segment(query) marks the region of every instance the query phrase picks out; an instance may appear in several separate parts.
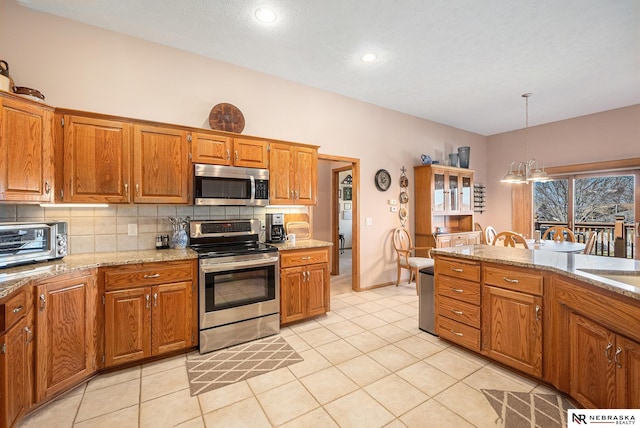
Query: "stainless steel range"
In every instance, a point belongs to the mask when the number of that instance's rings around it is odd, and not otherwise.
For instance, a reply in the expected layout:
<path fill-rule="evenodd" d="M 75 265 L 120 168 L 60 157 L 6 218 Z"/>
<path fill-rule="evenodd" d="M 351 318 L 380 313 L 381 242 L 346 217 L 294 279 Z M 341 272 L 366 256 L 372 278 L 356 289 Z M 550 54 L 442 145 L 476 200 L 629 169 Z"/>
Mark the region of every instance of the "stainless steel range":
<path fill-rule="evenodd" d="M 204 353 L 274 334 L 279 332 L 279 260 L 277 248 L 259 242 L 260 220 L 222 220 L 190 221 L 191 248 L 199 253 L 199 310 L 200 352 Z"/>

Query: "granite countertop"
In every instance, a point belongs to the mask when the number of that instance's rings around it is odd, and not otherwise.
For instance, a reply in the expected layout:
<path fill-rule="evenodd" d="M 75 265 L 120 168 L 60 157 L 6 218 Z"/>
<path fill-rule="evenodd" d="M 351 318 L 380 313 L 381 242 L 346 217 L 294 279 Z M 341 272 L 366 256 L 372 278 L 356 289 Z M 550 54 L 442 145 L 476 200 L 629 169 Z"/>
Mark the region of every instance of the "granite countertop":
<path fill-rule="evenodd" d="M 498 263 L 519 267 L 540 269 L 559 273 L 571 278 L 591 284 L 635 299 L 640 300 L 640 261 L 637 260 L 600 256 L 564 253 L 506 247 L 483 245 L 468 246 L 445 248 L 435 248 L 431 250 L 432 257 L 436 255 L 444 255 L 453 256 L 465 259 Z M 609 278 L 605 276 L 614 276 L 615 278 Z"/>
<path fill-rule="evenodd" d="M 197 259 L 197 253 L 189 249 L 169 249 L 165 250 L 148 250 L 102 253 L 95 253 L 72 255 L 67 256 L 62 259 L 43 263 L 32 264 L 4 269 L 0 269 L 0 299 L 5 297 L 31 281 L 81 270 L 99 267 L 141 263 L 160 262 L 179 260 Z"/>
<path fill-rule="evenodd" d="M 282 243 L 275 243 L 269 244 L 277 247 L 281 251 L 301 249 L 307 249 L 325 247 L 334 245 L 330 242 L 312 239 L 306 239 L 304 240 L 296 240 L 294 245 L 291 245 L 289 241 Z"/>

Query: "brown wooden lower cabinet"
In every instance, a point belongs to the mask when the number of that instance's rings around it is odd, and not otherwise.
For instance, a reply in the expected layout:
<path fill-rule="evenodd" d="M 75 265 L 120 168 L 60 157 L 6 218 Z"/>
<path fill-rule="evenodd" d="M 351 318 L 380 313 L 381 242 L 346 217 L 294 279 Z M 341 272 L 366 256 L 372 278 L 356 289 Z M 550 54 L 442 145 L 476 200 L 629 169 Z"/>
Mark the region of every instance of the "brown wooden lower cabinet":
<path fill-rule="evenodd" d="M 280 313 L 281 325 L 326 313 L 329 309 L 329 269 L 328 265 L 329 255 L 329 247 L 306 250 L 289 250 L 281 252 L 280 289 Z"/>
<path fill-rule="evenodd" d="M 121 268 L 108 268 L 105 273 L 106 282 L 105 303 L 105 367 L 109 367 L 196 346 L 193 314 L 195 286 L 192 280 L 190 262 L 174 262 L 174 265 L 163 263 L 150 263 L 139 266 L 129 266 Z M 132 278 L 139 278 L 140 284 L 130 283 L 128 288 L 122 288 L 122 279 L 128 275 Z M 163 275 L 175 282 L 163 283 Z"/>
<path fill-rule="evenodd" d="M 96 313 L 97 290 L 94 269 L 76 273 L 62 275 L 36 283 L 35 291 L 36 295 L 35 310 L 37 338 L 35 371 L 36 369 L 35 397 L 37 402 L 44 400 L 84 380 L 96 371 L 96 340 L 98 328 Z"/>

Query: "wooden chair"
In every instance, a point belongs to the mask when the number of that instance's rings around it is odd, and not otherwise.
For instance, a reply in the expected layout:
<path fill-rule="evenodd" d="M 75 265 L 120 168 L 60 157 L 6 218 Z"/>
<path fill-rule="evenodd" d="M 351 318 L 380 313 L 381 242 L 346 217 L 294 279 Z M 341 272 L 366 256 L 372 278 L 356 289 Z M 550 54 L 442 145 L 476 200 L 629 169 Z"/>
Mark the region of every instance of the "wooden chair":
<path fill-rule="evenodd" d="M 414 278 L 416 283 L 416 292 L 418 292 L 418 273 L 420 269 L 434 265 L 434 260 L 430 258 L 430 251 L 431 247 L 413 247 L 411 237 L 407 230 L 402 227 L 394 229 L 393 236 L 393 243 L 397 256 L 397 279 L 396 286 L 398 286 L 400 281 L 402 269 L 408 269 L 410 272 L 409 284 Z M 415 249 L 423 249 L 428 251 L 429 258 L 413 256 Z"/>
<path fill-rule="evenodd" d="M 475 224 L 474 222 L 474 231 L 480 231 L 480 243 L 482 244 L 486 244 L 486 239 L 484 230 L 480 224 L 476 222 Z"/>
<path fill-rule="evenodd" d="M 492 245 L 495 239 L 497 233 L 495 229 L 491 226 L 487 226 L 484 233 L 484 239 L 486 244 L 488 245 Z"/>
<path fill-rule="evenodd" d="M 575 236 L 572 230 L 568 228 L 561 226 L 552 226 L 546 230 L 542 237 L 543 240 L 552 239 L 559 242 L 567 241 L 572 242 L 576 242 Z"/>
<path fill-rule="evenodd" d="M 493 241 L 492 245 L 497 245 L 497 243 L 502 242 L 504 246 L 514 247 L 517 245 L 521 246 L 527 249 L 529 248 L 527 243 L 525 239 L 520 235 L 514 232 L 507 231 L 501 232 L 496 235 Z"/>
<path fill-rule="evenodd" d="M 597 231 L 591 231 L 585 242 L 585 248 L 583 254 L 588 255 L 590 255 L 592 252 L 596 242 L 598 233 Z"/>

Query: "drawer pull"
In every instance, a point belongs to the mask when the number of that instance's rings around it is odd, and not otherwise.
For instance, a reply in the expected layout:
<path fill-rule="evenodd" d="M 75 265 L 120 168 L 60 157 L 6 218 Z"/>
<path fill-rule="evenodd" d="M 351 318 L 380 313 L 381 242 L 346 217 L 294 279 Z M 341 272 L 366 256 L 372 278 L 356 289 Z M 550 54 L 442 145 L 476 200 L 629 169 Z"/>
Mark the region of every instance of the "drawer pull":
<path fill-rule="evenodd" d="M 19 313 L 21 311 L 24 309 L 23 306 L 20 306 L 13 308 L 12 312 L 15 314 Z"/>
<path fill-rule="evenodd" d="M 450 329 L 450 332 L 457 336 L 462 337 L 464 336 L 464 334 L 460 332 L 457 332 L 452 329 Z"/>
<path fill-rule="evenodd" d="M 503 280 L 509 283 L 518 284 L 519 282 L 519 280 L 517 279 L 512 279 L 505 277 L 503 277 Z"/>
<path fill-rule="evenodd" d="M 45 294 L 41 294 L 39 297 L 40 301 L 40 311 L 44 311 L 46 306 L 46 299 Z"/>
<path fill-rule="evenodd" d="M 33 338 L 33 332 L 29 327 L 25 327 L 24 330 L 28 335 L 27 339 L 25 341 L 26 344 L 28 344 L 32 342 Z"/>
<path fill-rule="evenodd" d="M 457 315 L 463 315 L 464 313 L 464 312 L 459 310 L 453 309 L 451 309 L 451 312 Z"/>
<path fill-rule="evenodd" d="M 304 256 L 299 259 L 303 260 L 310 260 L 311 258 L 311 256 Z"/>
<path fill-rule="evenodd" d="M 614 355 L 614 361 L 616 365 L 618 368 L 622 368 L 622 365 L 620 361 L 619 357 L 622 352 L 622 351 L 621 347 L 617 347 L 616 351 Z"/>
<path fill-rule="evenodd" d="M 607 361 L 609 364 L 613 361 L 612 360 L 610 355 L 610 351 L 613 346 L 613 344 L 609 342 L 604 351 Z"/>
<path fill-rule="evenodd" d="M 150 274 L 152 275 L 146 274 L 144 275 L 144 279 L 149 279 L 156 278 L 160 277 L 160 274 L 158 273 L 154 273 L 156 274 Z"/>
<path fill-rule="evenodd" d="M 145 296 L 146 303 L 146 307 L 147 309 L 149 308 L 150 296 L 151 295 L 147 294 Z"/>
<path fill-rule="evenodd" d="M 535 319 L 536 321 L 540 321 L 540 313 L 541 309 L 539 305 L 536 305 L 535 308 Z"/>
<path fill-rule="evenodd" d="M 154 300 L 153 307 L 157 307 L 158 295 L 158 293 L 154 293 L 153 296 Z"/>
<path fill-rule="evenodd" d="M 463 269 L 461 268 L 456 268 L 452 267 L 451 270 L 455 272 L 462 273 L 463 271 Z"/>
<path fill-rule="evenodd" d="M 451 287 L 453 288 L 450 289 L 454 292 L 459 293 L 464 293 L 464 290 L 463 289 L 459 289 Z"/>

